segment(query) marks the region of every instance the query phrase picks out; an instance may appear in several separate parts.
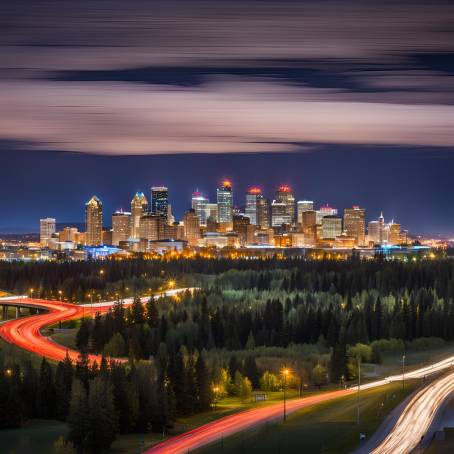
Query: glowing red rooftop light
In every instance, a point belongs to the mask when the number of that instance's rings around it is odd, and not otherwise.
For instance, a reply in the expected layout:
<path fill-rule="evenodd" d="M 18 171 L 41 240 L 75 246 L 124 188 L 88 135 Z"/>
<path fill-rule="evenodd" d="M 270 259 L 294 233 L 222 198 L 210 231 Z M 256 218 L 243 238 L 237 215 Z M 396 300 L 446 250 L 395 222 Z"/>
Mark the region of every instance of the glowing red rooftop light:
<path fill-rule="evenodd" d="M 261 188 L 257 187 L 253 187 L 249 189 L 249 193 L 252 194 L 261 194 L 262 191 Z"/>
<path fill-rule="evenodd" d="M 231 181 L 227 180 L 224 180 L 222 184 L 223 184 L 223 187 L 226 187 L 231 188 L 232 186 L 232 185 Z"/>
<path fill-rule="evenodd" d="M 282 192 L 291 192 L 291 190 L 290 186 L 286 185 L 282 185 L 279 187 L 279 191 Z"/>

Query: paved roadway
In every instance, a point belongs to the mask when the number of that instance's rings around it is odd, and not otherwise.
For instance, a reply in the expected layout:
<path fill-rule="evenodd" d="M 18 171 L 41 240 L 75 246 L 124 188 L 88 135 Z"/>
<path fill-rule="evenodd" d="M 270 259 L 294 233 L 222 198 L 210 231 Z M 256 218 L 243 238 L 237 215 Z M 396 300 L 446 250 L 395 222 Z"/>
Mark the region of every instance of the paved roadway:
<path fill-rule="evenodd" d="M 46 327 L 64 321 L 81 318 L 85 316 L 93 316 L 99 312 L 106 312 L 112 307 L 115 301 L 83 305 L 77 305 L 63 302 L 29 298 L 25 297 L 17 298 L 3 299 L 0 303 L 22 307 L 33 307 L 46 310 L 46 313 L 25 317 L 7 321 L 0 325 L 0 335 L 5 341 L 36 354 L 55 361 L 63 361 L 67 353 L 73 362 L 78 360 L 79 352 L 55 343 L 48 337 L 42 335 L 41 330 Z M 192 289 L 182 288 L 167 291 L 154 296 L 158 298 L 164 295 L 169 296 Z M 89 362 L 102 360 L 100 355 L 89 355 Z M 125 299 L 125 306 L 132 304 L 133 298 Z M 146 302 L 150 297 L 144 297 L 141 301 Z"/>
<path fill-rule="evenodd" d="M 396 423 L 382 442 L 371 451 L 372 454 L 404 454 L 409 453 L 420 447 L 420 443 L 425 442 L 423 438 L 428 432 L 436 416 L 438 411 L 442 406 L 454 394 L 454 371 L 448 374 L 438 378 L 419 391 L 412 397 L 399 417 Z"/>

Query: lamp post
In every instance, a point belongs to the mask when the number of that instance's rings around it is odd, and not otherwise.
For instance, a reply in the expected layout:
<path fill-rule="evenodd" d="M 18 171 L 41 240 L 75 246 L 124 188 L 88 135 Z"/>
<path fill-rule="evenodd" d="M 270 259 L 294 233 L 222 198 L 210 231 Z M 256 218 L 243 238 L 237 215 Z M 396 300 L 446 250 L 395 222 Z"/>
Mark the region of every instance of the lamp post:
<path fill-rule="evenodd" d="M 34 288 L 30 288 L 30 298 L 33 299 L 33 296 Z"/>
<path fill-rule="evenodd" d="M 361 358 L 359 354 L 357 358 L 358 370 L 358 380 L 357 399 L 357 423 L 359 427 L 360 421 L 360 396 L 361 376 Z"/>
<path fill-rule="evenodd" d="M 405 387 L 405 355 L 406 354 L 402 355 L 402 388 L 404 391 Z"/>
<path fill-rule="evenodd" d="M 214 396 L 214 410 L 216 410 L 216 408 L 218 397 L 219 388 L 218 386 L 214 386 L 213 388 Z"/>
<path fill-rule="evenodd" d="M 286 418 L 286 394 L 287 376 L 288 376 L 290 372 L 288 368 L 284 368 L 282 371 L 283 379 L 283 389 L 284 393 L 283 406 L 283 419 L 285 422 Z"/>

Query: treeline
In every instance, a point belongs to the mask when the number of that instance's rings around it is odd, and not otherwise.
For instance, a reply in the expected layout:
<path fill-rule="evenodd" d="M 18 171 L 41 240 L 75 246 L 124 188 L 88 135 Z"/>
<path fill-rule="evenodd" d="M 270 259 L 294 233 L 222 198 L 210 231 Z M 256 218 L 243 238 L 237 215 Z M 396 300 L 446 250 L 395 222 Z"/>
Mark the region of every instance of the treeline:
<path fill-rule="evenodd" d="M 263 291 L 281 285 L 283 289 L 322 292 L 333 290 L 343 296 L 354 295 L 365 290 L 375 289 L 382 295 L 407 289 L 421 288 L 434 289 L 440 297 L 454 298 L 454 263 L 451 259 L 426 260 L 418 256 L 406 263 L 399 261 L 385 261 L 382 256 L 373 260 L 363 261 L 355 256 L 346 261 L 324 260 L 311 260 L 303 258 L 272 258 L 260 260 L 242 259 L 225 259 L 183 258 L 146 260 L 142 258 L 127 260 L 114 260 L 75 262 L 38 262 L 34 263 L 0 262 L 0 288 L 16 293 L 28 294 L 33 287 L 35 297 L 58 297 L 60 290 L 64 297 L 72 301 L 89 301 L 88 293 L 95 293 L 102 298 L 117 293 L 121 296 L 146 292 L 149 288 L 156 289 L 170 278 L 177 278 L 181 284 L 209 284 L 212 280 L 203 276 L 217 276 L 216 283 L 222 288 L 256 288 Z"/>
<path fill-rule="evenodd" d="M 223 291 L 215 289 L 198 291 L 175 298 L 150 299 L 144 306 L 137 298 L 126 310 L 120 301 L 104 316 L 97 315 L 94 320 L 84 319 L 76 338 L 78 349 L 104 354 L 108 356 L 127 357 L 134 359 L 147 359 L 157 354 L 160 344 L 164 343 L 169 350 L 176 351 L 183 346 L 189 350 L 250 350 L 262 346 L 278 346 L 285 347 L 291 344 L 315 344 L 321 340 L 330 348 L 341 342 L 346 345 L 368 344 L 375 340 L 392 338 L 407 341 L 422 337 L 440 337 L 445 340 L 454 340 L 454 302 L 450 299 L 440 298 L 434 289 L 421 289 L 382 296 L 376 290 L 364 291 L 357 295 L 344 297 L 333 291 L 326 292 L 290 291 L 259 292 L 255 290 Z"/>

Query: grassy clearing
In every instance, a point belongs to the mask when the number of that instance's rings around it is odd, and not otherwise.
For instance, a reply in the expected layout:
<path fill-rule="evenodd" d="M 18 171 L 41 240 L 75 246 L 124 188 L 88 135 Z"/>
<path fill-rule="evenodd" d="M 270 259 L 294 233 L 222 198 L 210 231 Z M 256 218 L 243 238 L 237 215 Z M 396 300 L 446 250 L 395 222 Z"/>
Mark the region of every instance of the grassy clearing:
<path fill-rule="evenodd" d="M 266 425 L 259 428 L 235 435 L 210 446 L 195 451 L 199 454 L 224 453 L 235 453 L 247 450 L 248 454 L 254 454 L 299 453 L 303 452 L 332 454 L 349 452 L 358 445 L 359 433 L 364 433 L 369 437 L 373 434 L 385 417 L 407 394 L 413 390 L 416 384 L 409 384 L 404 392 L 400 383 L 361 392 L 360 400 L 361 422 L 357 426 L 357 395 L 344 397 L 328 402 L 311 406 L 290 415 L 285 423 Z"/>
<path fill-rule="evenodd" d="M 1 440 L 1 452 L 7 454 L 27 454 L 31 453 L 38 454 L 48 454 L 53 452 L 53 446 L 55 441 L 61 436 L 66 436 L 68 429 L 66 424 L 57 421 L 43 420 L 33 420 L 19 429 L 3 430 L 0 432 Z"/>
<path fill-rule="evenodd" d="M 59 331 L 55 331 L 50 337 L 53 341 L 63 346 L 67 347 L 71 349 L 77 349 L 75 339 L 76 341 L 76 337 L 77 329 L 66 329 Z"/>

